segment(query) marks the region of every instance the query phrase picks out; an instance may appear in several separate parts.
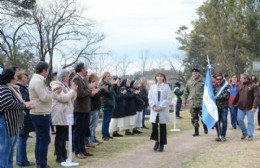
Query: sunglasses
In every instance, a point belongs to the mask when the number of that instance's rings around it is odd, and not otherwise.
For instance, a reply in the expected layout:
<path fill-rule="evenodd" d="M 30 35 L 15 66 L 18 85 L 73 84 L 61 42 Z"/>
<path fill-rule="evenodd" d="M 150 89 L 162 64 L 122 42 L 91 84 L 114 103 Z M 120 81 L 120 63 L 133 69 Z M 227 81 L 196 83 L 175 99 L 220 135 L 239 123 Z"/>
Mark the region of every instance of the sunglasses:
<path fill-rule="evenodd" d="M 215 79 L 219 81 L 222 80 L 222 78 L 220 79 L 216 78 L 218 79 Z"/>

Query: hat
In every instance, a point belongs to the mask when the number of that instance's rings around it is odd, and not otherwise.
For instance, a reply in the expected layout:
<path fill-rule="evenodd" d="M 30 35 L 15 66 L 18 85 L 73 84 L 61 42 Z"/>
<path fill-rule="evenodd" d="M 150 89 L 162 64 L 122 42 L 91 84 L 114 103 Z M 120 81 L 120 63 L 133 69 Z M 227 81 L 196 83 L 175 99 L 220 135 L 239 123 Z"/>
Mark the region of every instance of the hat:
<path fill-rule="evenodd" d="M 130 87 L 134 87 L 133 86 L 137 81 L 136 80 L 132 80 L 130 84 Z"/>
<path fill-rule="evenodd" d="M 180 87 L 182 85 L 178 82 L 179 81 L 175 82 L 175 86 Z"/>
<path fill-rule="evenodd" d="M 192 68 L 191 71 L 194 72 L 199 72 L 201 71 L 197 68 Z"/>
<path fill-rule="evenodd" d="M 63 87 L 63 84 L 59 81 L 52 81 L 50 84 L 52 91 L 53 91 L 60 87 Z"/>

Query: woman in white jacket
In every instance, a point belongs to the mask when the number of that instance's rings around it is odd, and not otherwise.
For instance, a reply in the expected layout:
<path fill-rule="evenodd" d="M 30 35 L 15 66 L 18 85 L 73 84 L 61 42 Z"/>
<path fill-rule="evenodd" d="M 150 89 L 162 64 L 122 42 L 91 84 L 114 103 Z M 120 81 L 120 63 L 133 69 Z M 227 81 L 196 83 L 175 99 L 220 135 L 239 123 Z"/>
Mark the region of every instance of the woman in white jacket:
<path fill-rule="evenodd" d="M 50 84 L 51 87 L 53 92 L 55 92 L 57 96 L 52 100 L 52 108 L 51 110 L 52 124 L 56 126 L 56 134 L 54 146 L 55 145 L 56 162 L 61 163 L 61 162 L 65 162 L 67 157 L 66 145 L 66 141 L 68 134 L 67 135 L 68 130 L 67 117 L 68 114 L 73 114 L 74 109 L 73 102 L 76 97 L 77 86 L 73 83 L 71 83 L 71 87 L 69 89 L 68 85 L 69 77 L 69 72 L 63 69 L 57 79 L 61 81 L 52 81 Z"/>
<path fill-rule="evenodd" d="M 172 98 L 171 95 L 171 90 L 168 84 L 164 83 L 166 82 L 166 78 L 165 74 L 159 72 L 159 73 L 156 74 L 155 79 L 155 84 L 154 84 L 150 87 L 148 95 L 149 103 L 151 111 L 150 116 L 150 121 L 152 124 L 152 132 L 150 138 L 151 140 L 155 140 L 154 151 L 158 151 L 160 152 L 164 151 L 164 147 L 167 143 L 167 134 L 166 125 L 169 121 L 169 102 L 170 104 Z M 160 130 L 158 132 L 158 125 Z"/>

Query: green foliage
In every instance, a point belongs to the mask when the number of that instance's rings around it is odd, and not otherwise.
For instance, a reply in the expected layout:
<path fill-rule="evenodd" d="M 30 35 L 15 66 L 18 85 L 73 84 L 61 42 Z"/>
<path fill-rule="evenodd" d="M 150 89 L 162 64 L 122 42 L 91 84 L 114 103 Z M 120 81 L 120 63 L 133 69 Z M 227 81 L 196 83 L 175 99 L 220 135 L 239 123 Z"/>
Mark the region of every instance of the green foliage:
<path fill-rule="evenodd" d="M 22 69 L 28 72 L 33 72 L 33 68 L 36 63 L 37 60 L 35 60 L 34 56 L 29 50 L 25 50 L 23 51 L 18 45 L 18 48 L 16 52 L 15 51 L 15 56 L 11 58 L 6 56 L 5 54 L 0 54 L 0 66 L 6 68 L 14 66 L 19 67 L 19 69 Z"/>
<path fill-rule="evenodd" d="M 23 17 L 27 18 L 30 17 L 29 10 L 33 9 L 35 7 L 36 1 L 37 0 L 0 0 L 1 10 L 7 11 L 5 12 L 8 13 L 13 16 L 19 18 L 19 17 Z"/>
<path fill-rule="evenodd" d="M 212 0 L 207 0 L 202 6 L 198 8 L 197 13 L 200 17 L 193 22 L 194 30 L 188 34 L 180 33 L 181 31 L 176 32 L 180 37 L 176 38 L 183 46 L 179 48 L 186 51 L 185 65 L 185 69 L 190 69 L 190 67 L 195 67 L 199 66 L 202 70 L 205 65 L 206 55 L 208 55 L 212 64 L 214 65 L 215 71 L 229 73 L 241 73 L 245 71 L 252 72 L 250 68 L 253 60 L 259 60 L 260 44 L 260 3 L 253 0 L 228 0 L 224 1 Z M 184 31 L 183 26 L 179 30 Z"/>

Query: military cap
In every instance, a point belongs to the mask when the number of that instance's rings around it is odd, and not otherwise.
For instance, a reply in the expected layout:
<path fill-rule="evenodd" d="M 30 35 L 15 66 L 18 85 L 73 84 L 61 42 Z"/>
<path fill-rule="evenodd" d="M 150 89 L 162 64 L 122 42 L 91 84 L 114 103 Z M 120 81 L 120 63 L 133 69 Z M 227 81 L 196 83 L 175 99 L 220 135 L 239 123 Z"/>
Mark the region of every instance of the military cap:
<path fill-rule="evenodd" d="M 192 68 L 191 71 L 194 72 L 199 72 L 201 71 L 197 68 Z"/>

